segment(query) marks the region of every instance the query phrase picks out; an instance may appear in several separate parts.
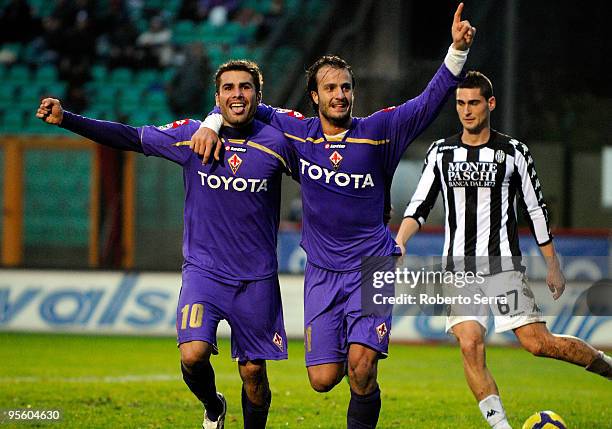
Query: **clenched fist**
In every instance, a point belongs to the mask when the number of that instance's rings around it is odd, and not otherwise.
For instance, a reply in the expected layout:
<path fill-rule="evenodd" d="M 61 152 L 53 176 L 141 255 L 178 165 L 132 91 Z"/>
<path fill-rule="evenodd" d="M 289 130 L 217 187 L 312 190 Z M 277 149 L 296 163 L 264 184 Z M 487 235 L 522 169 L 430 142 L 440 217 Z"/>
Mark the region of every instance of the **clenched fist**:
<path fill-rule="evenodd" d="M 51 98 L 46 98 L 41 101 L 41 105 L 37 108 L 36 117 L 40 118 L 45 122 L 49 124 L 57 125 L 61 124 L 63 117 L 63 109 L 59 100 Z"/>

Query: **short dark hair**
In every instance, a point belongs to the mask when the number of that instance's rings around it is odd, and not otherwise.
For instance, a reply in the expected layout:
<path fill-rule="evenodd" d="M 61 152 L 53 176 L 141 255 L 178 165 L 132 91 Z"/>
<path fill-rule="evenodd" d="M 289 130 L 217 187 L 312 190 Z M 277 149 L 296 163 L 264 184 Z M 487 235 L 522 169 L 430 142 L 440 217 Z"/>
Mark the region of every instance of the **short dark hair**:
<path fill-rule="evenodd" d="M 458 85 L 458 88 L 480 88 L 480 94 L 488 101 L 493 95 L 493 87 L 491 82 L 489 78 L 482 73 L 478 71 L 469 71 L 466 75 L 465 79 Z"/>
<path fill-rule="evenodd" d="M 219 66 L 215 74 L 215 84 L 216 92 L 219 93 L 220 83 L 220 78 L 222 74 L 228 71 L 244 71 L 250 73 L 253 79 L 257 93 L 262 92 L 263 82 L 263 75 L 257 63 L 249 60 L 231 60 Z"/>
<path fill-rule="evenodd" d="M 351 66 L 343 59 L 334 55 L 326 55 L 321 57 L 307 69 L 306 73 L 307 87 L 307 94 L 316 115 L 318 112 L 318 104 L 314 102 L 310 94 L 313 90 L 316 92 L 318 87 L 317 74 L 322 67 L 327 66 L 337 69 L 344 69 L 348 71 L 352 80 L 352 86 L 354 89 L 356 81 Z"/>

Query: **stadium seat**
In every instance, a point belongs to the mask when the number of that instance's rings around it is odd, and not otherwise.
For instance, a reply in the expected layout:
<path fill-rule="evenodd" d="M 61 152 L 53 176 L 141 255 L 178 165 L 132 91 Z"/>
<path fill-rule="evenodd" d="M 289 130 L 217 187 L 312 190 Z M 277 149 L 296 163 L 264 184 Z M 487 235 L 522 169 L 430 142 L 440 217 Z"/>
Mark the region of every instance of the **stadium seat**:
<path fill-rule="evenodd" d="M 139 84 L 143 87 L 145 87 L 158 82 L 162 79 L 156 69 L 146 69 L 137 73 L 134 77 L 134 83 Z"/>
<path fill-rule="evenodd" d="M 67 85 L 65 82 L 61 82 L 57 81 L 46 86 L 46 95 L 57 98 L 61 98 L 65 97 L 66 93 Z"/>
<path fill-rule="evenodd" d="M 160 91 L 153 91 L 146 94 L 145 98 L 145 102 L 147 107 L 152 110 L 158 110 L 167 105 L 167 101 L 165 92 Z"/>
<path fill-rule="evenodd" d="M 26 85 L 21 85 L 19 93 L 19 100 L 21 105 L 33 107 L 39 103 L 44 93 L 46 92 L 43 85 L 30 83 Z"/>
<path fill-rule="evenodd" d="M 188 43 L 195 40 L 199 40 L 199 35 L 197 31 L 193 22 L 188 20 L 183 20 L 176 23 L 173 28 L 173 35 L 172 37 L 174 42 L 179 45 Z"/>
<path fill-rule="evenodd" d="M 28 67 L 22 64 L 16 64 L 11 67 L 8 71 L 6 78 L 10 81 L 16 83 L 27 83 L 31 81 L 31 75 Z"/>
<path fill-rule="evenodd" d="M 15 108 L 11 110 L 5 111 L 2 120 L 2 129 L 7 133 L 11 134 L 20 133 L 24 127 L 24 120 L 25 116 L 23 110 Z"/>
<path fill-rule="evenodd" d="M 91 74 L 94 81 L 99 81 L 97 82 L 106 81 L 107 79 L 108 73 L 108 69 L 103 65 L 93 65 L 91 69 Z"/>
<path fill-rule="evenodd" d="M 108 78 L 108 83 L 118 86 L 126 86 L 130 84 L 132 80 L 133 75 L 131 70 L 127 68 L 118 68 L 111 71 Z"/>
<path fill-rule="evenodd" d="M 113 86 L 99 86 L 97 90 L 93 97 L 97 106 L 103 108 L 101 107 L 107 108 L 110 106 L 114 106 L 116 103 L 117 88 Z"/>
<path fill-rule="evenodd" d="M 118 99 L 119 105 L 122 111 L 126 112 L 133 109 L 133 108 L 141 106 L 142 98 L 142 92 L 139 87 L 126 87 L 121 90 Z"/>
<path fill-rule="evenodd" d="M 56 67 L 52 65 L 45 65 L 38 68 L 35 73 L 35 78 L 38 82 L 45 83 L 53 82 L 58 80 L 58 72 Z"/>
<path fill-rule="evenodd" d="M 140 109 L 139 111 L 135 111 L 130 114 L 128 123 L 133 126 L 139 127 L 137 126 L 151 125 L 155 122 L 151 120 L 151 116 L 148 111 L 144 111 Z"/>
<path fill-rule="evenodd" d="M 236 45 L 231 48 L 230 53 L 230 57 L 233 59 L 247 59 L 251 58 L 251 56 L 248 47 L 244 45 Z"/>

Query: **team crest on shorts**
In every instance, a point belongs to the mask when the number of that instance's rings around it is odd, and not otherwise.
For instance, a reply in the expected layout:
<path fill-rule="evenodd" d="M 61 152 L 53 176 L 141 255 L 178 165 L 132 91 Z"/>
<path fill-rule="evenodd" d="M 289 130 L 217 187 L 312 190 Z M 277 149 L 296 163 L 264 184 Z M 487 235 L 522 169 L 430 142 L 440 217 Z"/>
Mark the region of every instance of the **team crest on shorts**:
<path fill-rule="evenodd" d="M 282 352 L 284 351 L 283 340 L 281 336 L 277 333 L 275 333 L 272 341 L 280 350 Z"/>
<path fill-rule="evenodd" d="M 234 175 L 235 175 L 238 169 L 241 165 L 243 161 L 242 160 L 238 155 L 234 153 L 228 160 L 229 165 Z"/>
<path fill-rule="evenodd" d="M 343 158 L 338 151 L 334 151 L 329 158 L 335 170 L 337 170 L 338 169 Z"/>
<path fill-rule="evenodd" d="M 379 325 L 375 328 L 377 333 L 379 343 L 381 343 L 388 332 L 385 321 L 383 323 Z"/>
<path fill-rule="evenodd" d="M 505 160 L 505 152 L 502 150 L 497 150 L 495 154 L 495 159 L 497 162 L 498 163 L 503 163 Z"/>

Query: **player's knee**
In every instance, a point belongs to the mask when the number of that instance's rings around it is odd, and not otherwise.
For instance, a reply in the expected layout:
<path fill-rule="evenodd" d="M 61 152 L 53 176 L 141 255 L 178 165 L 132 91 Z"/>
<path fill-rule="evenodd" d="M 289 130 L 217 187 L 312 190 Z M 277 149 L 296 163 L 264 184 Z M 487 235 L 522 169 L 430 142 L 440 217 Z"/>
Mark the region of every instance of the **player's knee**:
<path fill-rule="evenodd" d="M 374 357 L 365 355 L 355 360 L 349 361 L 348 371 L 349 379 L 351 386 L 360 387 L 366 386 L 376 379 L 377 367 L 377 361 Z"/>
<path fill-rule="evenodd" d="M 180 351 L 181 355 L 181 362 L 185 367 L 189 369 L 194 367 L 199 364 L 207 362 L 209 358 L 209 354 L 207 352 L 205 347 L 191 346 L 187 346 L 185 347 L 181 347 Z"/>
<path fill-rule="evenodd" d="M 557 338 L 548 332 L 543 332 L 537 331 L 534 333 L 530 333 L 527 335 L 523 334 L 518 336 L 520 342 L 523 348 L 534 356 L 542 357 L 551 356 L 553 352 Z"/>
<path fill-rule="evenodd" d="M 522 345 L 524 349 L 530 353 L 535 356 L 540 357 L 548 356 L 550 347 L 549 346 L 549 342 L 544 339 L 536 338 L 531 338 L 526 340 L 522 341 Z"/>
<path fill-rule="evenodd" d="M 240 376 L 244 384 L 248 386 L 257 386 L 261 385 L 265 383 L 267 377 L 265 368 L 264 364 L 251 362 L 250 361 L 240 365 Z"/>
<path fill-rule="evenodd" d="M 312 388 L 317 392 L 322 393 L 329 392 L 336 385 L 336 381 L 328 377 L 310 377 L 309 380 Z"/>
<path fill-rule="evenodd" d="M 474 335 L 469 335 L 459 339 L 460 347 L 462 353 L 464 357 L 469 358 L 475 357 L 483 353 L 485 348 L 484 341 L 482 336 Z"/>
<path fill-rule="evenodd" d="M 342 376 L 331 371 L 309 371 L 308 374 L 311 387 L 316 391 L 320 393 L 324 393 L 330 391 L 342 378 Z"/>

